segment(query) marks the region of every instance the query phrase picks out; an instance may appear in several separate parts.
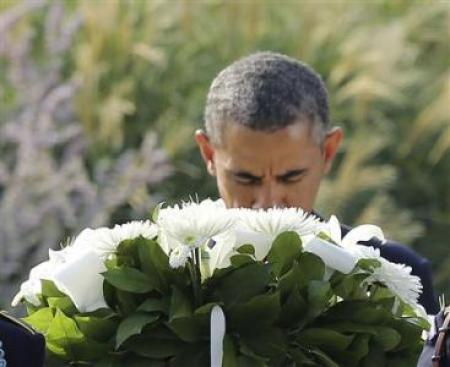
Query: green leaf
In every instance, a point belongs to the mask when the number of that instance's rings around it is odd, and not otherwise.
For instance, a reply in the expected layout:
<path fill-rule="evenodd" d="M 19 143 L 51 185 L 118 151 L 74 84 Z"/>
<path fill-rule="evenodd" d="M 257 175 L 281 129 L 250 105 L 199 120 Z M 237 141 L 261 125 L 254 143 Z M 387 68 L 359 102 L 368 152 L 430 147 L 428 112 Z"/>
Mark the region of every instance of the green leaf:
<path fill-rule="evenodd" d="M 238 254 L 240 255 L 233 255 L 230 259 L 231 265 L 236 268 L 238 268 L 242 266 L 247 264 L 254 263 L 255 261 L 251 256 L 243 254 Z"/>
<path fill-rule="evenodd" d="M 170 360 L 170 367 L 175 367 L 198 366 L 210 366 L 210 358 L 209 347 L 208 343 L 204 342 L 200 342 L 198 343 L 190 343 L 184 348 L 180 348 L 177 354 L 174 358 Z"/>
<path fill-rule="evenodd" d="M 295 363 L 296 363 L 295 366 L 315 366 L 315 364 L 311 358 L 307 357 L 305 353 L 301 351 L 302 350 L 298 347 L 296 348 L 292 348 L 289 350 L 289 354 Z"/>
<path fill-rule="evenodd" d="M 115 348 L 117 349 L 129 338 L 134 335 L 140 334 L 143 328 L 147 325 L 157 320 L 159 316 L 155 314 L 149 314 L 141 312 L 138 312 L 124 319 L 119 325 L 117 330 Z"/>
<path fill-rule="evenodd" d="M 247 356 L 239 356 L 238 359 L 238 364 L 236 364 L 240 367 L 267 367 L 267 364 L 260 360 Z"/>
<path fill-rule="evenodd" d="M 195 317 L 193 317 L 193 302 L 191 298 L 177 287 L 172 285 L 172 296 L 170 301 L 169 320 L 168 324 L 172 331 L 178 335 L 182 340 L 192 342 L 196 341 L 199 336 L 199 329 Z"/>
<path fill-rule="evenodd" d="M 401 335 L 395 330 L 391 328 L 387 327 L 381 327 L 381 326 L 376 328 L 377 332 L 377 334 L 374 338 L 375 341 L 382 347 L 384 351 L 388 351 L 393 349 L 400 343 L 401 339 Z"/>
<path fill-rule="evenodd" d="M 137 243 L 139 240 L 139 238 L 135 239 L 130 239 L 124 240 L 118 245 L 116 250 L 118 267 L 123 267 L 138 268 L 139 263 L 138 254 Z"/>
<path fill-rule="evenodd" d="M 333 290 L 336 295 L 344 299 L 368 299 L 367 295 L 366 288 L 361 286 L 363 282 L 370 274 L 360 273 L 361 274 L 356 274 L 344 276 L 340 277 L 337 282 L 335 278 L 330 281 L 333 283 Z"/>
<path fill-rule="evenodd" d="M 322 351 L 318 349 L 314 349 L 309 351 L 309 353 L 315 357 L 318 361 L 318 366 L 325 367 L 340 367 L 336 362 L 325 353 Z"/>
<path fill-rule="evenodd" d="M 254 354 L 261 358 L 275 358 L 286 355 L 289 344 L 288 339 L 283 333 L 282 330 L 276 327 L 269 327 L 262 329 L 258 327 L 255 331 L 249 330 L 245 333 L 241 333 L 241 344 L 252 350 Z M 241 352 L 243 352 L 241 347 Z"/>
<path fill-rule="evenodd" d="M 152 279 L 156 289 L 165 294 L 168 290 L 168 269 L 170 269 L 168 256 L 164 252 L 160 246 L 156 241 L 143 238 L 138 238 L 138 250 L 140 263 L 142 270 L 148 277 Z"/>
<path fill-rule="evenodd" d="M 364 259 L 360 259 L 357 263 L 357 267 L 370 272 L 370 274 L 373 270 L 374 269 L 378 268 L 381 266 L 381 262 L 379 260 L 375 259 L 363 258 Z"/>
<path fill-rule="evenodd" d="M 297 233 L 293 232 L 283 232 L 275 239 L 269 252 L 267 256 L 267 259 L 272 266 L 272 269 L 276 276 L 279 277 L 289 270 L 292 265 L 294 259 L 298 255 L 302 248 L 301 244 L 301 240 Z"/>
<path fill-rule="evenodd" d="M 310 281 L 320 281 L 323 279 L 325 271 L 325 265 L 321 258 L 314 254 L 306 252 L 302 252 L 298 259 L 298 266 L 301 270 L 301 276 L 299 280 L 299 284 L 300 289 L 306 288 Z"/>
<path fill-rule="evenodd" d="M 117 302 L 118 309 L 118 313 L 122 315 L 122 316 L 126 315 L 125 316 L 133 314 L 138 306 L 138 302 L 137 298 L 135 294 L 117 289 L 115 291 L 115 295 Z"/>
<path fill-rule="evenodd" d="M 161 360 L 151 359 L 134 355 L 132 355 L 124 359 L 118 367 L 124 367 L 122 366 L 131 367 L 166 367 L 167 365 L 166 361 Z"/>
<path fill-rule="evenodd" d="M 103 273 L 104 278 L 112 285 L 118 289 L 134 293 L 146 293 L 156 288 L 155 287 L 154 282 L 146 275 L 138 270 L 133 268 L 123 267 L 109 270 Z"/>
<path fill-rule="evenodd" d="M 29 324 L 34 328 L 45 335 L 53 320 L 54 316 L 53 310 L 50 308 L 42 308 L 35 312 L 31 315 L 22 319 L 25 322 Z"/>
<path fill-rule="evenodd" d="M 161 312 L 165 314 L 169 314 L 169 302 L 167 298 L 147 298 L 137 309 L 138 311 L 153 312 Z"/>
<path fill-rule="evenodd" d="M 268 325 L 272 325 L 278 319 L 278 315 L 280 311 L 280 299 L 278 291 L 278 293 L 258 295 L 252 298 L 247 302 L 236 305 L 229 310 L 229 324 L 231 328 L 244 332 L 249 330 L 254 330 L 267 327 Z"/>
<path fill-rule="evenodd" d="M 348 336 L 330 329 L 320 328 L 309 328 L 302 331 L 297 335 L 296 340 L 303 346 L 313 347 L 315 346 L 328 349 L 342 351 L 348 348 L 353 340 L 354 336 Z"/>
<path fill-rule="evenodd" d="M 193 307 L 192 300 L 183 292 L 176 286 L 172 286 L 172 294 L 170 302 L 169 317 L 169 321 L 177 318 L 186 317 L 192 315 L 193 311 Z"/>
<path fill-rule="evenodd" d="M 194 312 L 194 314 L 199 315 L 205 314 L 208 315 L 210 314 L 213 307 L 220 304 L 216 302 L 212 302 L 203 305 L 197 308 Z"/>
<path fill-rule="evenodd" d="M 385 354 L 383 350 L 378 344 L 374 343 L 370 343 L 369 346 L 369 352 L 367 356 L 362 360 L 361 365 L 363 367 L 373 367 L 386 366 L 386 361 Z"/>
<path fill-rule="evenodd" d="M 366 325 L 344 320 L 344 321 L 335 322 L 331 323 L 327 323 L 327 327 L 334 330 L 344 333 L 355 333 L 360 334 L 377 335 L 377 332 L 375 328 L 371 325 Z"/>
<path fill-rule="evenodd" d="M 314 318 L 321 314 L 328 306 L 330 298 L 332 294 L 330 284 L 325 281 L 320 281 L 314 280 L 308 283 L 308 295 L 307 300 L 309 305 L 308 312 L 308 318 Z"/>
<path fill-rule="evenodd" d="M 233 340 L 229 335 L 225 335 L 223 342 L 223 367 L 238 367 L 237 356 L 237 352 Z"/>
<path fill-rule="evenodd" d="M 46 341 L 48 349 L 58 356 L 65 359 L 76 361 L 78 357 L 74 349 L 76 345 L 80 345 L 87 340 L 86 339 L 78 328 L 76 322 L 70 318 L 64 315 L 63 311 L 56 310 L 55 316 L 52 321 L 46 333 Z"/>
<path fill-rule="evenodd" d="M 253 263 L 248 265 L 243 266 L 225 274 L 216 282 L 211 282 L 210 285 L 212 287 L 211 291 L 217 295 L 217 299 L 227 305 L 232 305 L 244 302 L 259 294 L 263 293 L 271 278 L 268 266 L 265 264 L 257 263 Z"/>
<path fill-rule="evenodd" d="M 46 297 L 62 297 L 66 296 L 64 293 L 59 290 L 58 289 L 53 282 L 49 280 L 41 279 L 42 289 L 42 295 Z"/>
<path fill-rule="evenodd" d="M 305 300 L 299 292 L 298 287 L 294 287 L 294 288 L 283 305 L 280 314 L 280 325 L 287 327 L 295 325 L 304 318 L 307 313 L 307 304 Z"/>
<path fill-rule="evenodd" d="M 118 325 L 118 321 L 114 319 L 110 318 L 106 319 L 92 316 L 85 316 L 75 315 L 74 319 L 77 325 L 80 330 L 87 338 L 95 340 L 101 342 L 106 342 L 113 336 L 116 331 Z"/>
<path fill-rule="evenodd" d="M 106 259 L 104 263 L 107 269 L 110 270 L 118 267 L 119 266 L 118 262 L 118 258 L 116 254 L 110 254 L 107 259 Z"/>
<path fill-rule="evenodd" d="M 158 219 L 160 211 L 164 205 L 166 203 L 162 202 L 157 205 L 156 205 L 151 214 L 151 218 L 154 223 L 156 223 Z"/>
<path fill-rule="evenodd" d="M 244 254 L 255 255 L 255 249 L 253 245 L 249 244 L 245 244 L 241 246 L 237 249 L 238 254 L 239 253 Z"/>
<path fill-rule="evenodd" d="M 193 315 L 185 317 L 180 317 L 173 319 L 168 322 L 168 325 L 173 332 L 180 337 L 183 341 L 190 342 L 195 342 L 199 339 L 200 333 L 200 329 L 196 319 Z"/>
<path fill-rule="evenodd" d="M 60 309 L 62 311 L 67 315 L 71 315 L 71 316 L 78 313 L 79 312 L 74 304 L 71 299 L 67 296 L 62 296 L 64 297 L 51 297 L 47 298 L 47 302 L 49 306 L 56 309 Z"/>
<path fill-rule="evenodd" d="M 279 287 L 283 300 L 290 295 L 295 286 L 301 291 L 308 287 L 309 283 L 313 281 L 322 281 L 325 270 L 325 265 L 319 257 L 310 253 L 305 252 L 300 254 L 293 262 L 290 270 L 280 277 L 279 282 Z"/>
<path fill-rule="evenodd" d="M 179 352 L 181 348 L 185 347 L 185 343 L 180 340 L 166 339 L 167 340 L 161 339 L 153 338 L 146 336 L 138 337 L 130 341 L 128 345 L 129 350 L 141 356 L 151 358 L 160 359 L 167 358 L 175 356 Z"/>
<path fill-rule="evenodd" d="M 278 286 L 281 296 L 282 302 L 290 295 L 294 288 L 298 288 L 300 286 L 302 277 L 303 277 L 302 271 L 299 265 L 297 260 L 294 260 L 291 269 L 279 278 Z"/>

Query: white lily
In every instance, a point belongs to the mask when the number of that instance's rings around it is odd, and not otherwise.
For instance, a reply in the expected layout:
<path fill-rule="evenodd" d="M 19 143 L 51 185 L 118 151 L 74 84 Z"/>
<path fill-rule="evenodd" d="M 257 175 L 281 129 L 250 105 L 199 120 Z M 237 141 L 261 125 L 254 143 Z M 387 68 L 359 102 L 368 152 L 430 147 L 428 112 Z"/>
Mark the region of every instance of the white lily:
<path fill-rule="evenodd" d="M 135 221 L 121 225 L 117 225 L 112 229 L 104 227 L 96 229 L 86 229 L 80 233 L 73 243 L 58 251 L 49 250 L 49 260 L 38 265 L 30 271 L 29 279 L 22 284 L 19 292 L 13 300 L 13 305 L 17 305 L 23 298 L 37 307 L 40 303 L 38 295 L 42 293 L 41 279 L 52 280 L 56 287 L 70 297 L 80 312 L 89 312 L 106 306 L 103 295 L 103 278 L 101 273 L 105 271 L 104 261 L 110 254 L 115 252 L 118 246 L 122 241 L 142 236 L 150 239 L 156 237 L 158 230 L 157 226 L 148 221 Z"/>
<path fill-rule="evenodd" d="M 236 242 L 236 236 L 234 230 L 230 230 L 212 238 L 213 242 L 211 247 L 206 246 L 205 249 L 209 254 L 209 259 L 208 263 L 209 267 L 208 272 L 211 276 L 213 274 L 215 269 L 225 268 L 231 265 L 230 258 L 235 254 Z"/>
<path fill-rule="evenodd" d="M 363 242 L 368 241 L 375 237 L 379 239 L 383 244 L 385 241 L 384 235 L 381 229 L 377 226 L 368 224 L 360 225 L 352 229 L 342 238 L 342 233 L 341 226 L 336 216 L 332 215 L 327 223 L 323 224 L 322 231 L 330 237 L 332 241 L 341 246 L 347 248 L 351 247 L 358 244 L 358 242 Z"/>
<path fill-rule="evenodd" d="M 38 296 L 42 293 L 42 285 L 41 280 L 53 280 L 53 276 L 56 269 L 66 262 L 69 257 L 69 246 L 61 250 L 55 251 L 49 248 L 49 260 L 41 263 L 32 268 L 29 274 L 29 278 L 24 282 L 22 283 L 19 291 L 15 296 L 12 302 L 12 306 L 14 307 L 18 305 L 22 299 L 24 299 L 35 306 L 40 306 L 41 302 Z"/>
<path fill-rule="evenodd" d="M 345 248 L 317 237 L 304 244 L 304 250 L 320 257 L 327 267 L 333 270 L 337 270 L 345 274 L 350 273 L 354 268 L 358 260 L 352 253 Z M 328 270 L 327 274 L 327 278 L 331 276 L 332 271 Z"/>
<path fill-rule="evenodd" d="M 103 276 L 100 274 L 106 270 L 103 260 L 92 249 L 86 248 L 81 251 L 73 251 L 72 256 L 69 260 L 59 266 L 54 272 L 51 279 L 59 290 L 68 295 L 80 312 L 90 312 L 98 309 L 107 307 L 103 294 Z"/>

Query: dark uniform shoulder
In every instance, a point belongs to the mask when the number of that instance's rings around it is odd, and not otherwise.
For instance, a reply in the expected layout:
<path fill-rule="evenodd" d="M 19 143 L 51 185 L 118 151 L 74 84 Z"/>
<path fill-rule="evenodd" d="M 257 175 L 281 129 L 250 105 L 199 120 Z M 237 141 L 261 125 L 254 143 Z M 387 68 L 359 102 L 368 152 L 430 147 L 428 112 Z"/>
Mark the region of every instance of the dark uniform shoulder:
<path fill-rule="evenodd" d="M 45 351 L 45 341 L 42 335 L 37 332 L 32 328 L 20 320 L 10 315 L 3 311 L 0 311 L 0 341 L 1 345 L 0 349 L 0 367 L 41 367 L 44 365 Z"/>

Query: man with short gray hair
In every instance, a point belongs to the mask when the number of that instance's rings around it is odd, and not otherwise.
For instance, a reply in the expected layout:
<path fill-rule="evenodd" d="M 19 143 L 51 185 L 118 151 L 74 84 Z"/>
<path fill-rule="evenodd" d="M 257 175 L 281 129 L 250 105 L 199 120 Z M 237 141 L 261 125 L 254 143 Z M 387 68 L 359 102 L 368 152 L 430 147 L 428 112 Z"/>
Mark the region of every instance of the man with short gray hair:
<path fill-rule="evenodd" d="M 329 171 L 343 137 L 342 128 L 330 126 L 327 90 L 320 76 L 306 64 L 287 56 L 271 52 L 259 52 L 234 62 L 219 73 L 212 83 L 207 98 L 205 109 L 205 131 L 197 130 L 195 138 L 209 173 L 216 178 L 219 192 L 227 207 L 242 207 L 260 209 L 275 207 L 298 207 L 312 212 L 321 181 Z M 420 277 L 423 285 L 423 292 L 419 300 L 429 313 L 437 313 L 438 307 L 432 286 L 429 262 L 405 246 L 389 241 L 382 246 L 375 238 L 366 244 L 380 249 L 381 255 L 392 262 L 403 263 L 412 267 L 412 273 Z M 343 225 L 343 235 L 350 229 Z"/>

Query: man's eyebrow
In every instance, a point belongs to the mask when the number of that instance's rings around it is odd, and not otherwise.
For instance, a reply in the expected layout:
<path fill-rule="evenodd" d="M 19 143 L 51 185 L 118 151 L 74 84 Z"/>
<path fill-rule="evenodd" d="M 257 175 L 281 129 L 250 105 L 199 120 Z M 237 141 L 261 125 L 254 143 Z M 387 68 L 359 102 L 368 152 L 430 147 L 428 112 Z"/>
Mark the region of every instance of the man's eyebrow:
<path fill-rule="evenodd" d="M 231 172 L 231 174 L 235 177 L 252 180 L 256 180 L 259 181 L 263 179 L 263 176 L 257 176 L 252 174 L 252 173 L 245 171 L 237 171 L 235 172 Z"/>
<path fill-rule="evenodd" d="M 300 176 L 308 172 L 308 169 L 306 168 L 302 169 L 296 169 L 288 171 L 282 174 L 277 176 L 277 179 L 282 180 L 288 180 L 295 177 Z"/>

